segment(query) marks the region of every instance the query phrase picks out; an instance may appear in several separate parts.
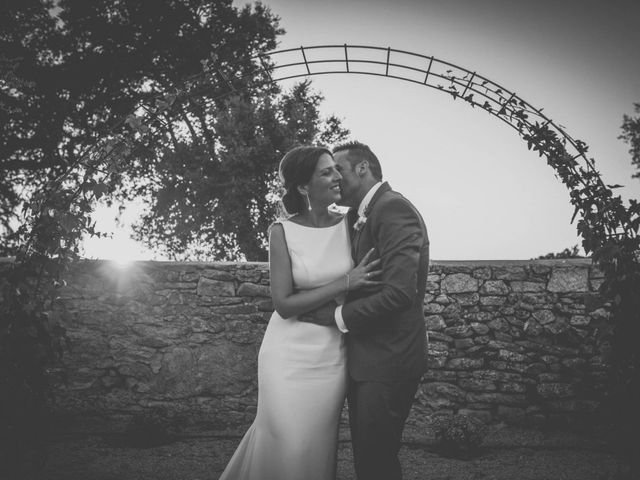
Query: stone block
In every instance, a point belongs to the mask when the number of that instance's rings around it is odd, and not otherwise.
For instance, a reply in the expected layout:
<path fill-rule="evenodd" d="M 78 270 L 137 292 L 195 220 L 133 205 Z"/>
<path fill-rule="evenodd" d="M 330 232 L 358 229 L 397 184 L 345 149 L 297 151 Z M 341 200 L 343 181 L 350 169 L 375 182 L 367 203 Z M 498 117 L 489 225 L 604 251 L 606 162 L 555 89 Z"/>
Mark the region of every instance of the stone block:
<path fill-rule="evenodd" d="M 215 306 L 232 305 L 241 303 L 243 301 L 240 297 L 226 296 L 196 296 L 196 304 L 199 306 Z"/>
<path fill-rule="evenodd" d="M 211 269 L 207 268 L 199 272 L 199 276 L 209 279 L 228 282 L 232 282 L 235 278 L 231 272 L 225 270 Z"/>
<path fill-rule="evenodd" d="M 523 383 L 512 382 L 508 383 L 503 383 L 498 385 L 498 391 L 505 393 L 526 393 L 528 387 Z"/>
<path fill-rule="evenodd" d="M 589 317 L 594 320 L 607 321 L 608 321 L 612 313 L 608 311 L 603 308 L 599 308 L 589 313 Z"/>
<path fill-rule="evenodd" d="M 490 392 L 488 393 L 469 393 L 467 396 L 467 401 L 475 403 L 485 403 L 493 405 L 526 406 L 526 399 L 524 395 L 520 394 L 510 394 L 504 393 Z"/>
<path fill-rule="evenodd" d="M 490 267 L 482 267 L 478 268 L 475 268 L 472 273 L 473 277 L 478 279 L 485 280 L 486 280 L 491 278 L 492 272 Z"/>
<path fill-rule="evenodd" d="M 503 280 L 487 280 L 481 285 L 480 292 L 484 294 L 498 296 L 502 295 L 506 295 L 509 293 L 509 289 Z"/>
<path fill-rule="evenodd" d="M 262 275 L 261 271 L 256 269 L 252 269 L 248 270 L 238 270 L 236 273 L 236 277 L 238 281 L 242 282 L 253 283 L 257 283 L 261 281 Z"/>
<path fill-rule="evenodd" d="M 572 385 L 567 383 L 540 383 L 536 388 L 537 392 L 542 398 L 549 399 L 567 398 L 575 395 L 575 391 Z"/>
<path fill-rule="evenodd" d="M 434 382 L 455 383 L 457 379 L 458 372 L 443 370 L 435 370 L 427 369 L 424 375 L 424 380 L 427 382 Z"/>
<path fill-rule="evenodd" d="M 546 275 L 551 271 L 551 267 L 544 265 L 537 264 L 533 264 L 530 268 L 533 273 L 537 275 Z"/>
<path fill-rule="evenodd" d="M 589 325 L 591 320 L 588 316 L 582 315 L 572 315 L 570 319 L 570 325 L 578 327 L 581 327 Z"/>
<path fill-rule="evenodd" d="M 433 341 L 428 342 L 428 351 L 430 355 L 437 356 L 443 356 L 441 355 L 447 356 L 450 349 L 449 344 L 445 343 Z"/>
<path fill-rule="evenodd" d="M 447 355 L 432 355 L 430 353 L 426 362 L 427 367 L 428 371 L 432 372 L 436 372 L 438 370 L 445 368 L 447 361 Z"/>
<path fill-rule="evenodd" d="M 544 363 L 548 365 L 555 364 L 559 363 L 560 361 L 559 357 L 552 355 L 542 355 L 541 357 L 540 355 L 540 360 L 544 362 Z"/>
<path fill-rule="evenodd" d="M 520 353 L 524 353 L 526 349 L 522 346 L 512 342 L 496 340 L 492 340 L 488 342 L 488 347 L 495 350 L 499 350 L 503 349 L 513 351 Z"/>
<path fill-rule="evenodd" d="M 465 314 L 465 318 L 473 322 L 485 323 L 488 322 L 494 318 L 495 314 L 491 312 L 485 312 L 479 311 L 481 312 L 471 312 L 466 315 Z"/>
<path fill-rule="evenodd" d="M 527 279 L 527 275 L 526 271 L 524 267 L 516 266 L 509 266 L 507 267 L 494 267 L 492 270 L 493 278 L 498 280 L 521 281 Z"/>
<path fill-rule="evenodd" d="M 507 299 L 506 297 L 502 296 L 482 296 L 480 299 L 480 303 L 484 306 L 500 306 L 506 303 Z"/>
<path fill-rule="evenodd" d="M 474 346 L 474 342 L 472 338 L 464 338 L 462 339 L 458 339 L 454 340 L 454 345 L 457 350 L 465 350 L 469 348 L 470 347 Z"/>
<path fill-rule="evenodd" d="M 571 370 L 581 370 L 586 367 L 587 363 L 586 359 L 578 357 L 573 358 L 567 358 L 563 359 L 561 363 L 567 368 Z"/>
<path fill-rule="evenodd" d="M 526 382 L 526 378 L 522 375 L 517 373 L 512 373 L 503 371 L 495 370 L 477 370 L 471 373 L 474 378 L 490 380 L 494 382 L 506 382 L 510 383 L 517 382 Z"/>
<path fill-rule="evenodd" d="M 442 295 L 442 294 L 436 297 L 434 301 L 439 304 L 443 305 L 447 305 L 451 303 L 451 302 L 450 298 L 446 295 Z"/>
<path fill-rule="evenodd" d="M 545 325 L 553 322 L 556 318 L 555 314 L 550 310 L 539 310 L 532 313 L 533 318 L 541 325 Z"/>
<path fill-rule="evenodd" d="M 474 409 L 464 408 L 458 410 L 458 414 L 462 415 L 466 415 L 466 416 L 475 418 L 484 424 L 489 424 L 493 420 L 493 416 L 490 410 L 486 409 Z"/>
<path fill-rule="evenodd" d="M 586 292 L 589 290 L 588 281 L 588 277 L 589 271 L 588 267 L 580 268 L 559 268 L 557 267 L 553 269 L 547 288 L 550 292 Z"/>
<path fill-rule="evenodd" d="M 456 294 L 450 294 L 450 297 L 463 306 L 469 306 L 474 305 L 478 303 L 480 299 L 480 295 L 477 293 L 460 293 Z"/>
<path fill-rule="evenodd" d="M 430 382 L 419 386 L 416 398 L 419 404 L 425 405 L 437 410 L 444 408 L 451 408 L 463 404 L 466 400 L 466 392 L 454 384 L 442 382 Z"/>
<path fill-rule="evenodd" d="M 246 304 L 230 305 L 216 306 L 211 309 L 211 313 L 232 315 L 235 314 L 242 314 L 253 313 L 258 311 L 257 305 L 252 303 Z"/>
<path fill-rule="evenodd" d="M 553 322 L 545 325 L 544 328 L 548 331 L 553 335 L 558 335 L 568 330 L 569 326 L 566 320 L 561 318 L 559 318 Z"/>
<path fill-rule="evenodd" d="M 444 306 L 437 303 L 428 303 L 424 306 L 423 310 L 425 315 L 436 314 L 440 313 L 444 310 Z"/>
<path fill-rule="evenodd" d="M 200 346 L 193 354 L 197 364 L 193 373 L 195 386 L 200 395 L 236 395 L 240 393 L 257 380 L 257 352 L 254 346 L 240 346 L 227 342 L 219 341 L 214 344 Z M 190 371 L 185 373 L 189 375 Z"/>
<path fill-rule="evenodd" d="M 501 348 L 498 352 L 498 359 L 503 360 L 510 362 L 525 362 L 527 359 L 526 355 L 521 354 L 510 351 Z"/>
<path fill-rule="evenodd" d="M 482 368 L 484 365 L 484 359 L 480 358 L 468 358 L 463 357 L 459 358 L 453 358 L 448 361 L 446 365 L 448 369 L 455 370 L 474 370 Z"/>
<path fill-rule="evenodd" d="M 495 318 L 488 323 L 488 326 L 491 330 L 495 331 L 506 332 L 509 330 L 509 325 L 507 321 L 505 319 L 501 318 Z"/>
<path fill-rule="evenodd" d="M 243 283 L 239 286 L 237 295 L 243 297 L 241 296 L 256 297 L 270 297 L 271 295 L 270 289 L 268 286 L 253 284 L 255 283 Z"/>
<path fill-rule="evenodd" d="M 197 295 L 202 296 L 214 297 L 219 296 L 235 296 L 235 287 L 233 282 L 214 280 L 202 276 L 199 281 L 197 288 Z"/>
<path fill-rule="evenodd" d="M 438 341 L 452 344 L 453 342 L 453 338 L 440 331 L 428 331 L 429 341 Z"/>
<path fill-rule="evenodd" d="M 445 329 L 445 333 L 450 336 L 454 338 L 466 338 L 474 336 L 474 331 L 470 327 L 466 325 L 460 325 L 458 326 L 448 327 Z"/>
<path fill-rule="evenodd" d="M 549 368 L 546 364 L 539 362 L 532 362 L 525 365 L 524 366 L 523 373 L 526 373 L 528 375 L 537 375 L 545 371 Z"/>
<path fill-rule="evenodd" d="M 444 320 L 441 315 L 430 315 L 425 318 L 426 326 L 427 330 L 432 331 L 442 331 L 446 329 L 446 324 Z"/>
<path fill-rule="evenodd" d="M 440 287 L 439 283 L 428 281 L 426 283 L 426 292 L 434 293 L 439 292 L 440 288 Z"/>
<path fill-rule="evenodd" d="M 497 390 L 496 384 L 493 381 L 489 380 L 474 378 L 469 378 L 465 379 L 459 379 L 458 384 L 462 389 L 470 391 L 492 392 Z"/>
<path fill-rule="evenodd" d="M 442 290 L 446 293 L 466 293 L 477 292 L 479 283 L 477 279 L 465 273 L 456 273 L 446 276 L 441 282 Z"/>
<path fill-rule="evenodd" d="M 545 285 L 539 282 L 523 281 L 513 281 L 509 284 L 513 292 L 541 292 L 545 290 Z"/>
<path fill-rule="evenodd" d="M 475 322 L 471 322 L 469 326 L 473 330 L 475 334 L 480 335 L 485 335 L 490 332 L 490 328 L 486 325 L 482 323 Z"/>

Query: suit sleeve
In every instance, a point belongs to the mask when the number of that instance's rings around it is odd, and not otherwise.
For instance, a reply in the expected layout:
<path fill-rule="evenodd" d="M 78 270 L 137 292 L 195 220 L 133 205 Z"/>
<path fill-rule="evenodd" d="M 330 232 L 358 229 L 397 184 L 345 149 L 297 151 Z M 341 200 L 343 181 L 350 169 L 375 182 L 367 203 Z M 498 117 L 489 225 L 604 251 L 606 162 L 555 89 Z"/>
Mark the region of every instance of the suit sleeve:
<path fill-rule="evenodd" d="M 375 219 L 370 218 L 374 243 L 382 261 L 382 275 L 383 287 L 375 293 L 349 301 L 342 307 L 342 315 L 349 332 L 356 334 L 374 330 L 393 320 L 394 314 L 407 310 L 412 306 L 418 292 L 418 272 L 420 267 L 421 251 L 425 243 L 426 232 L 418 214 L 404 198 L 395 197 L 381 205 Z"/>

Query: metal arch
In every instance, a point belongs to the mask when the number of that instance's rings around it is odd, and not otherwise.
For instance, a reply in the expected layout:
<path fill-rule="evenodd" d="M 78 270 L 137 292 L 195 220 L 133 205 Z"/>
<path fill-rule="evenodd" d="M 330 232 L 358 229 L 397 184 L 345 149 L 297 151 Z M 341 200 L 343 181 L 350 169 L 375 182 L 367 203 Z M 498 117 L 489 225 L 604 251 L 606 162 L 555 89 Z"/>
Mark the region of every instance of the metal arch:
<path fill-rule="evenodd" d="M 409 82 L 442 91 L 486 111 L 519 132 L 521 136 L 532 132 L 535 127 L 546 126 L 560 138 L 572 159 L 583 164 L 585 169 L 596 174 L 598 183 L 605 187 L 591 159 L 586 156 L 586 146 L 569 135 L 564 128 L 512 91 L 476 72 L 435 57 L 392 48 L 364 45 L 332 44 L 283 49 L 254 56 L 250 60 L 262 74 L 256 81 L 256 70 L 241 76 L 236 76 L 230 81 L 249 82 L 256 86 L 309 76 L 340 74 L 365 75 L 390 78 Z M 218 75 L 223 75 L 222 70 L 233 71 L 233 62 L 218 70 Z M 212 95 L 211 100 L 227 95 L 230 91 L 219 95 Z M 568 166 L 575 172 L 578 167 Z"/>

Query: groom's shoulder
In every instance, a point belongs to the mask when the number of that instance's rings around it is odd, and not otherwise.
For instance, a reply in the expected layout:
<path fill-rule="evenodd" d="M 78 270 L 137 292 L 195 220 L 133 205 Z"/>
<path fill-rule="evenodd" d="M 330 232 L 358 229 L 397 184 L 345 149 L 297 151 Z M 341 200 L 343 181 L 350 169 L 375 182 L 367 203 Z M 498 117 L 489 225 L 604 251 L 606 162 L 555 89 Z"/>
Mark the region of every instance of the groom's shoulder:
<path fill-rule="evenodd" d="M 407 213 L 412 214 L 422 219 L 422 216 L 415 205 L 401 193 L 395 190 L 389 190 L 384 192 L 380 199 L 379 204 L 381 212 L 387 212 L 392 215 L 395 212 L 403 211 Z"/>
<path fill-rule="evenodd" d="M 408 199 L 401 193 L 395 190 L 389 190 L 382 195 L 381 200 L 385 203 L 392 204 L 400 206 L 406 206 L 416 209 L 412 202 Z"/>

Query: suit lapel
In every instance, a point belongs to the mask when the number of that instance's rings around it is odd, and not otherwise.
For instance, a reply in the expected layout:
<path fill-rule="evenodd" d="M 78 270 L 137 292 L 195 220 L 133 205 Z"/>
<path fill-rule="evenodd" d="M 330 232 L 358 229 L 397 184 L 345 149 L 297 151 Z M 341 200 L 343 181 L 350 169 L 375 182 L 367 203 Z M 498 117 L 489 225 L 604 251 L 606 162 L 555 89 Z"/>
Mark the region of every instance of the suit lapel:
<path fill-rule="evenodd" d="M 359 230 L 354 232 L 352 239 L 352 251 L 353 257 L 357 264 L 361 258 L 361 254 L 359 246 L 363 236 L 363 232 L 367 227 L 368 220 Z M 380 197 L 386 192 L 391 190 L 391 188 L 387 182 L 384 182 L 378 189 L 373 196 L 370 201 L 364 212 L 364 216 L 368 218 L 375 204 Z M 355 217 L 357 220 L 357 212 Z"/>

